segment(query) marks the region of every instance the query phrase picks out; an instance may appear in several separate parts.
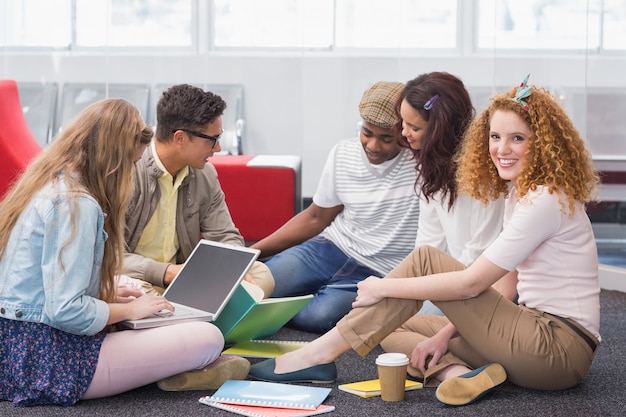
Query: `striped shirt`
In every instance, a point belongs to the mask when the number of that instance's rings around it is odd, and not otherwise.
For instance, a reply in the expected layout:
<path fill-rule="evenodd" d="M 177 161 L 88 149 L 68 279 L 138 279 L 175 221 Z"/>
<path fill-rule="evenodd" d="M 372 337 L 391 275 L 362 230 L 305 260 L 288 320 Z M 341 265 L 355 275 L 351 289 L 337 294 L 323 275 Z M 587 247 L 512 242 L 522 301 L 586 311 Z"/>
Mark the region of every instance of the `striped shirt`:
<path fill-rule="evenodd" d="M 379 272 L 383 276 L 389 272 L 413 250 L 417 233 L 419 213 L 419 201 L 414 189 L 416 177 L 415 163 L 409 150 L 403 149 L 397 157 L 380 165 L 371 165 L 359 140 L 355 138 L 341 141 L 331 150 L 313 200 L 319 207 L 332 207 L 344 204 L 344 209 L 320 235 L 331 241 L 347 255 L 361 264 Z"/>

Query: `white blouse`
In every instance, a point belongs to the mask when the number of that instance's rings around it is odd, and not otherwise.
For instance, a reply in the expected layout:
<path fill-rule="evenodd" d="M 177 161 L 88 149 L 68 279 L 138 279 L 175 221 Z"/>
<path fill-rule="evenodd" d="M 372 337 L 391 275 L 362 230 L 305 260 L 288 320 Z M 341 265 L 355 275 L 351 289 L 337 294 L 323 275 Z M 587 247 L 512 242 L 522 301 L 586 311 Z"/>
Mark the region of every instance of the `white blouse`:
<path fill-rule="evenodd" d="M 485 257 L 496 265 L 508 271 L 518 270 L 518 283 L 519 303 L 535 309 L 575 320 L 599 338 L 599 326 L 600 316 L 597 250 L 591 224 L 582 204 L 577 204 L 574 213 L 570 215 L 567 201 L 563 197 L 560 202 L 558 193 L 549 193 L 545 187 L 538 187 L 536 191 L 530 192 L 522 201 L 518 201 L 516 190 L 512 189 L 510 196 L 506 201 L 505 210 L 504 228 L 501 234 L 485 252 Z M 567 211 L 561 212 L 563 203 Z"/>
<path fill-rule="evenodd" d="M 504 197 L 485 205 L 480 201 L 465 195 L 459 195 L 452 208 L 449 212 L 447 201 L 441 203 L 441 193 L 436 193 L 434 198 L 427 202 L 423 196 L 420 197 L 420 214 L 416 242 L 416 247 L 423 245 L 429 245 L 448 253 L 458 260 L 466 265 L 471 264 L 496 238 L 502 230 L 504 207 Z"/>

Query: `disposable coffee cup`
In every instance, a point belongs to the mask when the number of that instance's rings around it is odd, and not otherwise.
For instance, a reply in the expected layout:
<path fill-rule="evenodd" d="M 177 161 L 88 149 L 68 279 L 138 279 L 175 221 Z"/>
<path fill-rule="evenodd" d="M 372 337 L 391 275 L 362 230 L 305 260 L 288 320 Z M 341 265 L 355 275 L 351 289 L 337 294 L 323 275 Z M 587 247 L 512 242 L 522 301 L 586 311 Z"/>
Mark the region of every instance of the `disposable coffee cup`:
<path fill-rule="evenodd" d="M 381 385 L 381 397 L 383 401 L 402 401 L 405 396 L 405 386 L 407 367 L 409 360 L 405 354 L 401 353 L 384 353 L 377 357 L 376 362 L 379 378 Z"/>

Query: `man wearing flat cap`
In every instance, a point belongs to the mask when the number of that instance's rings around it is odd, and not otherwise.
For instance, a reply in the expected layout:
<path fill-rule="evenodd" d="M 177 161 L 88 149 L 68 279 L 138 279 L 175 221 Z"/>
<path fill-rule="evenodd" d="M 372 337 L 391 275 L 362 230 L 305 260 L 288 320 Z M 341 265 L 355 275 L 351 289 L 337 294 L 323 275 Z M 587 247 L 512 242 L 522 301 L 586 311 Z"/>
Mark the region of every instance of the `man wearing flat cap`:
<path fill-rule="evenodd" d="M 265 262 L 274 276 L 275 284 L 272 298 L 310 294 L 315 297 L 287 324 L 291 327 L 321 334 L 331 328 L 349 311 L 356 296 L 356 284 L 369 276 L 384 276 L 412 251 L 418 226 L 419 204 L 414 189 L 416 178 L 415 163 L 409 150 L 398 146 L 399 133 L 393 129 L 398 117 L 395 108 L 404 85 L 397 82 L 378 82 L 365 91 L 359 106 L 362 122 L 359 137 L 341 141 L 333 147 L 329 155 L 311 205 L 291 219 L 276 232 L 253 245 L 262 251 L 261 257 L 273 256 Z"/>

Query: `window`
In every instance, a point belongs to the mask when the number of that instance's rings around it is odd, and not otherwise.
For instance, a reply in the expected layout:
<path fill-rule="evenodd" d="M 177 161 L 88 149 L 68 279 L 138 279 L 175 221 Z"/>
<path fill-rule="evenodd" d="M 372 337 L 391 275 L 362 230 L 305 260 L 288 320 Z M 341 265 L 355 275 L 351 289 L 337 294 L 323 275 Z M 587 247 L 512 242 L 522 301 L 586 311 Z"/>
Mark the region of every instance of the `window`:
<path fill-rule="evenodd" d="M 181 1 L 163 0 L 76 0 L 76 45 L 80 47 L 100 47 L 104 46 L 121 47 L 155 47 L 192 46 L 193 33 L 192 10 L 192 0 Z"/>
<path fill-rule="evenodd" d="M 622 0 L 475 0 L 467 1 L 451 0 L 162 0 L 0 0 L 0 46 L 15 48 L 53 48 L 57 49 L 96 48 L 158 48 L 205 52 L 214 49 L 246 49 L 365 50 L 461 50 L 458 40 L 475 38 L 476 49 L 501 50 L 626 51 L 626 2 Z"/>
<path fill-rule="evenodd" d="M 609 50 L 626 50 L 626 3 L 622 0 L 604 0 L 603 21 L 602 30 L 603 28 L 603 48 Z"/>
<path fill-rule="evenodd" d="M 321 0 L 311 1 L 289 0 L 267 0 L 262 2 L 255 0 L 214 0 L 215 10 L 215 32 L 214 45 L 219 48 L 236 47 L 245 48 L 254 47 L 277 48 L 318 48 L 322 49 L 345 48 L 456 48 L 457 18 L 457 0 L 402 0 L 393 2 L 373 0 Z"/>
<path fill-rule="evenodd" d="M 178 1 L 172 0 L 0 0 L 0 45 L 15 47 L 47 47 L 72 49 L 76 47 L 192 47 L 194 31 L 194 0 Z M 75 24 L 72 19 L 73 10 L 76 14 Z"/>
<path fill-rule="evenodd" d="M 478 0 L 478 49 L 531 49 L 578 50 L 626 49 L 626 5 L 621 0 L 528 0 L 524 1 L 512 0 Z"/>
<path fill-rule="evenodd" d="M 336 47 L 356 48 L 456 48 L 457 19 L 456 0 L 406 0 L 389 2 L 354 0 L 337 0 Z"/>
<path fill-rule="evenodd" d="M 302 48 L 327 48 L 332 45 L 333 11 L 333 0 L 302 1 L 298 0 L 236 0 L 214 0 L 214 23 L 215 27 L 214 46 L 219 47 Z"/>
<path fill-rule="evenodd" d="M 68 47 L 71 43 L 71 35 L 72 31 L 71 18 L 72 5 L 70 0 L 59 0 L 55 1 L 43 0 L 0 0 L 0 46 L 21 47 Z"/>

